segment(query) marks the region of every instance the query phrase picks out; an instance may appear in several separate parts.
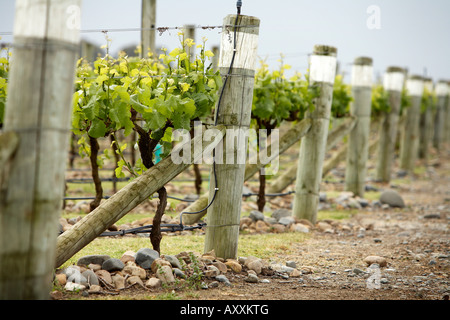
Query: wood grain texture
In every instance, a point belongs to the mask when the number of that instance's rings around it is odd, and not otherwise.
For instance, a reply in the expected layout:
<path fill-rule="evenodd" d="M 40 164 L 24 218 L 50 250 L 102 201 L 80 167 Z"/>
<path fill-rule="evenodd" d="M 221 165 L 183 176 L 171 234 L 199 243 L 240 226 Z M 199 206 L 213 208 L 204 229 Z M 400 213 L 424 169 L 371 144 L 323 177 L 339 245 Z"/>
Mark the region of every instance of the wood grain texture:
<path fill-rule="evenodd" d="M 65 172 L 71 127 L 70 123 L 75 65 L 78 52 L 79 31 L 76 27 L 79 16 L 72 11 L 80 7 L 82 1 L 68 0 L 33 1 L 17 0 L 16 5 L 16 14 L 14 30 L 14 58 L 11 64 L 8 98 L 5 112 L 4 131 L 16 133 L 20 142 L 9 164 L 7 180 L 3 173 L 0 178 L 0 299 L 47 299 L 50 292 L 60 211 L 63 197 Z"/>
<path fill-rule="evenodd" d="M 251 26 L 255 27 L 230 27 L 230 37 L 223 33 L 219 66 L 222 75 L 230 73 L 234 76 L 229 77 L 224 87 L 222 99 L 216 109 L 216 123 L 228 126 L 226 131 L 248 129 L 250 125 L 253 94 L 255 67 L 257 55 L 257 40 L 259 32 L 259 19 L 247 16 L 240 16 L 237 20 L 235 15 L 229 15 L 224 20 L 224 25 Z M 223 149 L 225 157 L 223 163 L 215 165 L 215 173 L 211 171 L 211 179 L 209 192 L 211 205 L 207 212 L 207 225 L 204 252 L 214 249 L 217 256 L 224 258 L 236 258 L 237 254 L 242 194 L 245 172 L 245 162 L 237 161 L 239 154 L 245 153 L 246 145 L 231 144 L 229 139 L 224 139 Z M 230 155 L 237 160 L 233 161 L 228 160 Z M 235 28 L 237 30 L 236 41 L 234 35 Z M 235 63 L 230 71 L 231 61 Z M 217 186 L 214 180 L 217 175 Z M 214 189 L 218 188 L 217 194 Z"/>

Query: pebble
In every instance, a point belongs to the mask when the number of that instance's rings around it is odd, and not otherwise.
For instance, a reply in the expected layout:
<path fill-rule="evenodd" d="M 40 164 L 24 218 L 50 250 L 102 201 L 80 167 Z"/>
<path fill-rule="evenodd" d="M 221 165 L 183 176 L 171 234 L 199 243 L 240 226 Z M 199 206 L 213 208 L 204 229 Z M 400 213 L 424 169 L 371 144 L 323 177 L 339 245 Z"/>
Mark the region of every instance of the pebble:
<path fill-rule="evenodd" d="M 132 276 L 137 276 L 144 280 L 146 277 L 146 273 L 145 269 L 142 268 L 137 266 L 128 265 L 124 267 L 122 271 L 127 274 L 131 275 Z"/>
<path fill-rule="evenodd" d="M 171 284 L 175 282 L 175 279 L 173 275 L 172 269 L 170 266 L 164 265 L 158 269 L 156 273 L 156 277 L 161 280 L 163 284 Z"/>
<path fill-rule="evenodd" d="M 152 277 L 146 281 L 145 286 L 145 287 L 149 288 L 153 288 L 153 289 L 161 287 L 162 283 L 163 282 L 159 279 L 154 277 Z"/>
<path fill-rule="evenodd" d="M 95 285 L 99 285 L 99 281 L 97 276 L 93 270 L 87 269 L 89 270 L 84 271 L 82 274 L 83 277 L 87 279 L 86 280 L 89 285 L 90 286 Z"/>
<path fill-rule="evenodd" d="M 90 264 L 93 264 L 102 265 L 104 261 L 105 261 L 111 258 L 109 255 L 89 255 L 81 258 L 77 261 L 77 265 L 79 266 L 82 265 L 86 266 Z"/>
<path fill-rule="evenodd" d="M 354 271 L 352 272 L 357 275 L 363 274 L 367 273 L 366 272 L 358 268 L 354 268 L 354 269 L 350 271 Z"/>
<path fill-rule="evenodd" d="M 224 275 L 219 275 L 214 278 L 217 280 L 217 281 L 225 283 L 227 285 L 231 285 L 231 284 L 228 278 Z"/>
<path fill-rule="evenodd" d="M 186 278 L 186 274 L 181 270 L 178 268 L 173 268 L 173 272 L 176 277 L 184 279 Z"/>
<path fill-rule="evenodd" d="M 373 264 L 377 264 L 381 267 L 386 267 L 387 265 L 387 261 L 385 258 L 378 256 L 369 256 L 364 259 L 364 262 L 369 266 Z"/>
<path fill-rule="evenodd" d="M 393 190 L 385 190 L 385 191 L 381 193 L 379 200 L 382 204 L 386 204 L 392 207 L 404 208 L 405 204 L 403 199 L 397 191 Z"/>
<path fill-rule="evenodd" d="M 210 278 L 214 278 L 220 274 L 220 270 L 216 267 L 212 265 L 208 265 L 207 268 L 206 272 L 205 270 L 204 273 L 205 277 Z"/>
<path fill-rule="evenodd" d="M 236 273 L 240 273 L 242 269 L 242 265 L 237 261 L 233 259 L 227 259 L 227 261 L 225 263 L 226 266 L 232 270 L 232 271 Z"/>
<path fill-rule="evenodd" d="M 182 269 L 182 268 L 181 264 L 179 260 L 176 256 L 172 255 L 164 255 L 164 259 L 168 261 L 169 261 L 173 268 L 175 268 Z"/>
<path fill-rule="evenodd" d="M 65 290 L 70 291 L 75 291 L 79 290 L 80 291 L 85 289 L 87 287 L 83 285 L 78 283 L 72 282 L 67 282 L 64 288 Z"/>
<path fill-rule="evenodd" d="M 90 294 L 101 293 L 102 291 L 102 287 L 99 285 L 91 285 L 89 288 L 88 293 Z"/>
<path fill-rule="evenodd" d="M 125 266 L 123 262 L 119 259 L 115 258 L 110 258 L 112 259 L 105 260 L 102 265 L 102 269 L 110 272 L 117 271 L 121 271 Z"/>
<path fill-rule="evenodd" d="M 118 274 L 116 274 L 112 276 L 112 281 L 116 289 L 120 289 L 118 290 L 125 288 L 125 278 L 122 276 Z"/>
<path fill-rule="evenodd" d="M 296 268 L 297 266 L 295 261 L 286 261 L 286 266 L 293 268 Z"/>
<path fill-rule="evenodd" d="M 153 262 L 155 260 L 159 257 L 159 253 L 156 251 L 152 249 L 146 248 L 142 248 L 141 250 L 140 248 L 136 254 L 136 263 L 145 269 L 150 269 Z"/>
<path fill-rule="evenodd" d="M 132 276 L 126 279 L 127 283 L 131 285 L 138 284 L 142 286 L 144 286 L 144 284 L 142 280 L 137 276 Z"/>
<path fill-rule="evenodd" d="M 257 275 L 250 273 L 245 280 L 246 282 L 253 283 L 258 283 L 259 280 Z"/>
<path fill-rule="evenodd" d="M 104 270 L 99 270 L 95 272 L 96 275 L 107 283 L 112 285 L 113 283 L 112 277 L 110 273 L 108 271 Z"/>
<path fill-rule="evenodd" d="M 265 219 L 265 217 L 263 213 L 257 210 L 252 210 L 249 215 L 249 216 L 252 220 L 256 222 L 257 221 L 264 221 Z"/>
<path fill-rule="evenodd" d="M 310 229 L 305 225 L 301 223 L 298 223 L 291 225 L 290 230 L 294 232 L 305 233 L 309 233 L 310 231 Z"/>
<path fill-rule="evenodd" d="M 276 210 L 272 213 L 271 217 L 274 218 L 278 221 L 282 218 L 285 217 L 292 216 L 291 211 L 287 210 L 288 209 L 281 208 Z"/>

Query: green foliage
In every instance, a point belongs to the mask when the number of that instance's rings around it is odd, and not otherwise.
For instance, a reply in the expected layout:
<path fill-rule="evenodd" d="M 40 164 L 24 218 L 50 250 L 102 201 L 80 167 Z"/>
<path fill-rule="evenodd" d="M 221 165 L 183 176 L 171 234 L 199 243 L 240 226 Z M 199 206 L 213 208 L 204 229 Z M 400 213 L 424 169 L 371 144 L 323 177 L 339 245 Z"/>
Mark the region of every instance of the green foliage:
<path fill-rule="evenodd" d="M 183 129 L 190 130 L 192 120 L 202 119 L 211 115 L 213 106 L 217 100 L 217 91 L 223 85 L 219 72 L 214 72 L 209 61 L 213 54 L 205 49 L 206 38 L 198 47 L 201 52 L 194 58 L 190 58 L 191 47 L 196 44 L 190 39 L 185 39 L 180 32 L 181 47 L 169 52 L 164 49 L 160 56 L 141 59 L 120 54 L 118 58 L 114 58 L 107 54 L 99 58 L 91 64 L 83 59 L 78 60 L 76 85 L 73 101 L 72 131 L 77 135 L 88 135 L 94 138 L 106 137 L 120 130 L 124 130 L 124 135 L 128 136 L 133 130 L 138 120 L 143 122 L 142 128 L 149 134 L 153 140 L 160 141 L 164 148 L 164 156 L 171 151 L 170 130 Z M 140 161 L 134 170 L 123 158 L 125 144 L 118 149 L 122 159 L 116 172 L 118 178 L 123 176 L 122 168 L 125 166 L 128 171 L 138 174 L 146 170 Z M 78 141 L 83 150 L 88 150 L 85 140 Z"/>
<path fill-rule="evenodd" d="M 353 99 L 351 94 L 351 90 L 349 86 L 345 84 L 341 75 L 337 75 L 335 79 L 333 91 L 333 97 L 331 109 L 331 114 L 334 118 L 338 118 L 347 117 L 349 113 L 350 104 Z"/>
<path fill-rule="evenodd" d="M 252 118 L 258 120 L 262 127 L 269 127 L 276 128 L 285 120 L 300 120 L 304 118 L 305 112 L 313 108 L 313 99 L 318 93 L 313 89 L 308 87 L 308 79 L 302 80 L 300 75 L 296 75 L 287 80 L 285 76 L 285 71 L 291 68 L 289 65 L 285 65 L 282 61 L 279 70 L 269 71 L 268 66 L 264 61 L 260 61 L 261 67 L 256 71 L 253 99 L 252 112 Z"/>
<path fill-rule="evenodd" d="M 8 81 L 7 82 L 8 76 L 10 63 L 9 62 L 9 58 L 11 54 L 9 50 L 10 49 L 5 48 L 1 47 L 3 48 L 0 48 L 0 126 L 3 122 L 4 114 L 6 101 Z"/>
<path fill-rule="evenodd" d="M 387 92 L 382 85 L 374 85 L 372 88 L 372 107 L 371 111 L 372 117 L 378 117 L 382 114 L 390 111 L 389 101 Z"/>
<path fill-rule="evenodd" d="M 400 114 L 403 114 L 404 110 L 409 107 L 411 106 L 411 98 L 409 94 L 409 93 L 405 87 L 402 91 L 401 95 L 401 99 Z"/>
<path fill-rule="evenodd" d="M 421 101 L 421 113 L 425 113 L 425 111 L 429 108 L 431 108 L 433 110 L 435 109 L 437 101 L 437 98 L 434 92 L 430 92 L 425 86 L 424 91 Z"/>

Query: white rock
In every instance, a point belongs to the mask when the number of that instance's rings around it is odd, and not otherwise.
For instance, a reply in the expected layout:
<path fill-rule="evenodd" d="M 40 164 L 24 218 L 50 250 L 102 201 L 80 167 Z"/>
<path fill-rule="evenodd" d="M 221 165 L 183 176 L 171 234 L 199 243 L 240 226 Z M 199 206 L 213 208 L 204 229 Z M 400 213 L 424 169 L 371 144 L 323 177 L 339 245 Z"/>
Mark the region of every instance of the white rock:
<path fill-rule="evenodd" d="M 85 286 L 77 283 L 71 282 L 67 282 L 64 288 L 66 289 L 64 290 L 71 291 L 83 290 L 87 287 Z"/>

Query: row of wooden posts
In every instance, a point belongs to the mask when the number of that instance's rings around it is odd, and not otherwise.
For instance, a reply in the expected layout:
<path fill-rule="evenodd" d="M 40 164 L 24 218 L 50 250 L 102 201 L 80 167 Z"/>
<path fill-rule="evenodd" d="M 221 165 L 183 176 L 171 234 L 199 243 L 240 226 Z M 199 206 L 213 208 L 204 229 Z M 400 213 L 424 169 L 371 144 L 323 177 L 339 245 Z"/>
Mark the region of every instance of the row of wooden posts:
<path fill-rule="evenodd" d="M 48 297 L 54 268 L 60 266 L 125 215 L 190 166 L 189 164 L 174 164 L 169 156 L 127 185 L 67 231 L 56 239 L 65 173 L 66 158 L 69 146 L 74 67 L 79 48 L 79 30 L 67 25 L 67 7 L 74 5 L 80 7 L 82 0 L 53 0 L 45 2 L 33 2 L 17 0 L 14 34 L 14 57 L 9 76 L 9 92 L 5 115 L 4 131 L 0 138 L 2 145 L 0 156 L 0 299 L 43 299 Z M 324 154 L 331 139 L 327 140 L 336 63 L 337 50 L 333 47 L 320 45 L 315 47 L 310 63 L 310 83 L 321 88 L 321 93 L 315 103 L 315 110 L 280 138 L 278 153 L 282 153 L 301 139 L 293 214 L 315 221 L 316 217 L 319 190 L 323 172 Z M 226 129 L 249 128 L 250 120 L 260 19 L 241 15 L 238 20 L 236 54 L 234 58 L 227 34 L 223 33 L 219 63 L 221 74 L 227 74 L 232 59 L 234 63 L 232 74 L 226 85 L 220 111 L 216 115 L 218 130 L 225 134 Z M 196 205 L 205 199 L 208 204 L 218 187 L 218 192 L 207 212 L 205 251 L 215 249 L 217 255 L 226 258 L 235 258 L 237 254 L 243 183 L 262 168 L 262 164 L 216 164 L 217 186 L 211 180 L 209 193 L 201 197 Z M 353 168 L 345 184 L 356 193 L 360 192 L 364 179 L 368 144 L 362 140 L 367 138 L 370 119 L 370 59 L 356 59 L 353 84 L 354 101 L 351 111 L 356 120 L 351 122 L 350 145 L 357 145 L 356 150 L 348 148 L 348 166 Z M 398 116 L 392 113 L 397 111 L 401 74 L 398 69 L 389 69 L 386 78 L 392 106 L 391 111 L 383 120 L 380 136 L 380 158 L 388 164 L 379 170 L 390 170 Z M 204 141 L 200 135 L 191 141 L 191 164 L 202 157 L 201 150 L 217 145 L 218 141 Z M 224 18 L 224 25 L 235 25 L 236 14 Z M 239 146 L 234 146 L 233 152 L 237 154 Z M 202 149 L 193 147 L 202 144 Z M 195 218 L 193 214 L 184 218 Z"/>

